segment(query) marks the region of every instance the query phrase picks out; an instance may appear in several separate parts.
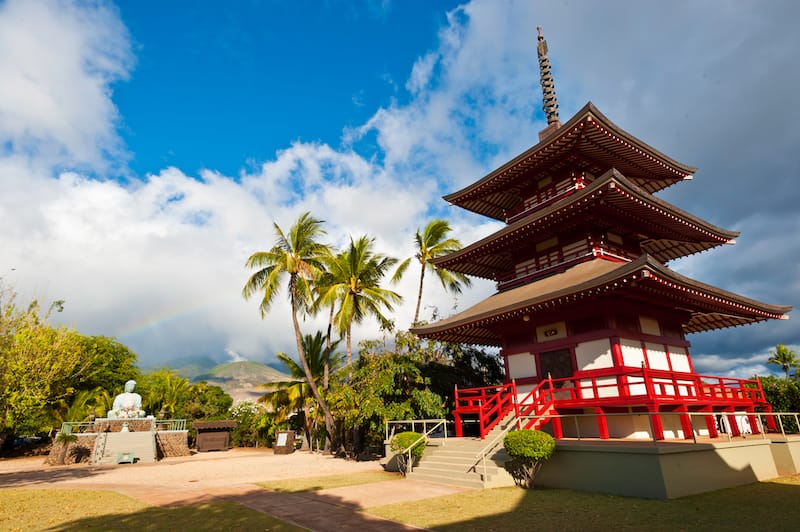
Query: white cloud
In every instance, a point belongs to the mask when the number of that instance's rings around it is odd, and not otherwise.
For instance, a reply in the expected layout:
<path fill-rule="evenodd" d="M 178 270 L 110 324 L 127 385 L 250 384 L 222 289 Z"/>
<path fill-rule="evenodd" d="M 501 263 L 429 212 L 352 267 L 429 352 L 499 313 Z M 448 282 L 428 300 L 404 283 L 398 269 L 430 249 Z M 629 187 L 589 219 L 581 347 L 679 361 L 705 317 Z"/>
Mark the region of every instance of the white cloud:
<path fill-rule="evenodd" d="M 119 117 L 112 101 L 111 83 L 128 76 L 133 62 L 127 30 L 119 20 L 114 9 L 100 5 L 85 8 L 70 2 L 53 0 L 30 1 L 10 0 L 0 5 L 0 89 L 0 144 L 10 143 L 13 152 L 26 154 L 52 163 L 101 169 L 107 165 L 107 152 L 119 156 L 122 152 L 116 129 Z"/>

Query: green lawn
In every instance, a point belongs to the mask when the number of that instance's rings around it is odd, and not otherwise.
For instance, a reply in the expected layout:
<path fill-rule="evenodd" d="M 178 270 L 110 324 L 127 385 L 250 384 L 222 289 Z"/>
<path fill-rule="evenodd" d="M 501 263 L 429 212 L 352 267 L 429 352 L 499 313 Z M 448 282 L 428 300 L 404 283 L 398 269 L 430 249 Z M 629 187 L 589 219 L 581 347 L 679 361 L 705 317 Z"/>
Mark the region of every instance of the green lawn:
<path fill-rule="evenodd" d="M 390 480 L 398 480 L 404 478 L 398 473 L 393 473 L 378 471 L 373 472 L 367 472 L 357 473 L 345 476 L 337 475 L 309 478 L 302 478 L 286 480 L 277 480 L 258 483 L 256 484 L 272 491 L 294 493 L 301 492 L 316 491 L 326 489 L 359 485 Z"/>
<path fill-rule="evenodd" d="M 800 525 L 800 475 L 668 501 L 628 498 L 564 490 L 505 488 L 469 491 L 455 495 L 367 509 L 366 513 L 430 529 L 443 531 L 530 530 L 698 530 L 797 530 Z M 0 494 L 0 531 L 77 530 L 134 531 L 189 530 L 259 530 L 292 531 L 300 529 L 264 514 L 232 502 L 222 502 L 173 508 L 153 507 L 112 491 L 45 489 L 1 489 Z M 321 477 L 288 482 L 267 482 L 260 484 L 273 490 L 295 492 L 371 483 L 401 477 L 387 473 L 366 473 L 354 475 Z"/>
<path fill-rule="evenodd" d="M 519 488 L 499 488 L 368 509 L 370 514 L 438 531 L 536 530 L 662 530 L 666 531 L 687 530 L 796 530 L 800 528 L 800 475 L 781 479 L 672 500 L 653 500 L 629 498 L 557 489 L 524 490 Z"/>
<path fill-rule="evenodd" d="M 61 531 L 88 530 L 111 531 L 160 531 L 169 530 L 214 531 L 241 530 L 300 531 L 304 529 L 293 526 L 267 515 L 231 502 L 222 502 L 173 508 L 153 507 L 126 496 L 109 491 L 91 490 L 37 489 L 1 489 L 0 494 L 0 530 L 9 532 L 16 531 Z"/>

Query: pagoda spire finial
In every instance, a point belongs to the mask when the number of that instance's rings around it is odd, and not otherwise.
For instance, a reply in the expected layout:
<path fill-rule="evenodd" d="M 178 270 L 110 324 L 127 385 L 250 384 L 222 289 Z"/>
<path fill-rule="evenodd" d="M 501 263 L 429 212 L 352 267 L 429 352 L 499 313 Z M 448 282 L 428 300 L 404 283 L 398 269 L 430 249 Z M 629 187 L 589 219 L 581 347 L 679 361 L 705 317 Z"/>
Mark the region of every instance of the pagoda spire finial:
<path fill-rule="evenodd" d="M 543 110 L 547 119 L 548 127 L 543 130 L 538 134 L 541 141 L 561 126 L 558 113 L 558 104 L 555 90 L 555 86 L 551 70 L 551 65 L 548 56 L 548 47 L 543 35 L 541 26 L 537 26 L 538 38 L 537 50 L 540 70 L 540 82 L 542 87 L 543 97 Z"/>

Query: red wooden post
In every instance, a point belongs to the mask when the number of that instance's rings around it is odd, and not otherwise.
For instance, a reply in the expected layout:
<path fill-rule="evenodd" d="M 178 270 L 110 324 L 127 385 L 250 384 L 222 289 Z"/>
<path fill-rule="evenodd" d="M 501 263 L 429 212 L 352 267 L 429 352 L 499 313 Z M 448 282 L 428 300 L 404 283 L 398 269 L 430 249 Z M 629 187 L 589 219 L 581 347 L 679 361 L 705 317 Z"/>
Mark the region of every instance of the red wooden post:
<path fill-rule="evenodd" d="M 708 411 L 712 414 L 704 416 L 708 432 L 710 438 L 716 438 L 719 436 L 717 427 L 716 418 L 713 414 L 713 410 L 712 407 L 704 407 L 702 411 Z"/>
<path fill-rule="evenodd" d="M 687 412 L 688 412 L 688 408 L 684 405 L 680 406 L 678 411 L 681 412 L 680 419 L 681 427 L 684 435 L 684 439 L 694 439 L 692 423 L 690 417 Z"/>
<path fill-rule="evenodd" d="M 747 413 L 748 411 L 747 419 L 750 426 L 751 432 L 753 434 L 760 434 L 761 432 L 759 428 L 758 422 L 754 413 L 754 408 L 748 408 Z"/>
<path fill-rule="evenodd" d="M 551 418 L 553 423 L 553 427 L 554 439 L 559 440 L 563 438 L 563 431 L 561 418 L 557 417 L 557 413 L 556 411 L 554 417 Z"/>
<path fill-rule="evenodd" d="M 484 414 L 483 401 L 479 401 L 479 411 L 478 409 L 479 417 L 479 424 L 480 438 L 485 440 L 485 427 Z"/>
<path fill-rule="evenodd" d="M 459 394 L 458 387 L 459 386 L 455 385 L 454 394 L 454 399 L 455 407 L 453 413 L 454 417 L 456 437 L 462 437 L 463 435 L 462 421 L 459 412 L 460 405 L 459 398 Z"/>
<path fill-rule="evenodd" d="M 653 438 L 656 440 L 664 440 L 664 436 L 662 420 L 659 413 L 659 408 L 657 404 L 652 405 L 652 409 L 650 414 L 651 424 L 653 431 Z"/>
<path fill-rule="evenodd" d="M 773 415 L 769 415 L 772 413 L 772 406 L 768 404 L 764 407 L 764 411 L 767 415 L 766 417 L 768 430 L 771 432 L 778 432 L 778 428 L 776 424 L 775 418 Z M 759 384 L 760 387 L 760 381 Z"/>
<path fill-rule="evenodd" d="M 598 407 L 594 409 L 595 411 L 597 422 L 598 427 L 598 431 L 600 439 L 609 439 L 609 435 L 607 421 L 606 417 L 602 408 Z"/>

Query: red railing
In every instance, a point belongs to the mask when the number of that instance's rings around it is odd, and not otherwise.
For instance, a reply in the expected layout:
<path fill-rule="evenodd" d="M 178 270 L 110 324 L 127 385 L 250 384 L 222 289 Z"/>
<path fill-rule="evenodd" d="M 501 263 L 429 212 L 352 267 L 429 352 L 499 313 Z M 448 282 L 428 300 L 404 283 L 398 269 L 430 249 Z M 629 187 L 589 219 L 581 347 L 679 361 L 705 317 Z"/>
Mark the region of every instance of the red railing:
<path fill-rule="evenodd" d="M 761 381 L 675 372 L 666 370 L 611 368 L 584 374 L 577 374 L 570 378 L 552 379 L 557 406 L 584 406 L 588 402 L 595 404 L 628 402 L 632 399 L 652 401 L 699 403 L 751 404 L 767 403 L 760 382 Z"/>
<path fill-rule="evenodd" d="M 480 436 L 483 440 L 488 432 L 509 412 L 516 406 L 516 384 L 512 382 L 504 385 L 460 390 L 456 387 L 455 394 L 455 405 L 454 416 L 456 420 L 456 435 L 462 437 L 461 414 L 478 414 Z"/>
<path fill-rule="evenodd" d="M 518 402 L 517 409 L 517 416 L 518 420 L 524 419 L 528 420 L 524 428 L 528 429 L 533 428 L 539 428 L 544 424 L 541 420 L 546 416 L 550 414 L 555 404 L 555 396 L 552 379 L 544 379 L 532 390 L 523 398 Z"/>
<path fill-rule="evenodd" d="M 620 406 L 649 403 L 700 405 L 740 406 L 747 407 L 767 405 L 760 381 L 649 369 L 609 368 L 562 379 L 543 379 L 522 399 L 518 401 L 515 381 L 499 386 L 455 390 L 455 401 L 456 435 L 462 436 L 461 415 L 477 415 L 481 439 L 513 409 L 518 420 L 528 419 L 528 428 L 555 408 L 582 408 L 594 406 Z"/>

